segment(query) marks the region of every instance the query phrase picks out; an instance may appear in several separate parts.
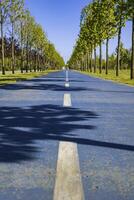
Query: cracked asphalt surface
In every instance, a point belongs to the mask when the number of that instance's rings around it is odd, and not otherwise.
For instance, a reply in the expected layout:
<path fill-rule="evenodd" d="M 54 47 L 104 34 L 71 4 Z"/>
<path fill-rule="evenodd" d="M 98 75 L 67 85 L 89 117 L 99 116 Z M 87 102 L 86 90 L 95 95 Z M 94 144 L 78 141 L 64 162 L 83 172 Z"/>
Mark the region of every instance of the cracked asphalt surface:
<path fill-rule="evenodd" d="M 70 88 L 65 88 L 65 71 L 51 73 L 42 77 L 10 85 L 0 87 L 0 200 L 20 200 L 24 199 L 33 200 L 52 200 L 53 196 L 55 181 L 59 142 L 66 141 L 77 143 L 83 187 L 86 200 L 133 200 L 134 194 L 134 88 L 127 86 L 87 76 L 73 71 L 69 71 Z M 65 93 L 71 93 L 72 108 L 63 108 L 63 97 Z"/>

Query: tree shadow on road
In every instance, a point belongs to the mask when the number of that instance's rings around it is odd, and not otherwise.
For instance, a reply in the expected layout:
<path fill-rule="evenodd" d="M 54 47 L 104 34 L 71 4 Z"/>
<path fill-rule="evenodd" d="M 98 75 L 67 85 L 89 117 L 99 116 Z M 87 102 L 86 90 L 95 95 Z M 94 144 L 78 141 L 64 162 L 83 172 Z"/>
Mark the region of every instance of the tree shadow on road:
<path fill-rule="evenodd" d="M 121 94 L 119 93 L 126 94 L 133 94 L 134 92 L 132 89 L 133 88 L 128 88 L 128 90 L 120 89 L 117 88 L 117 91 L 115 88 L 113 91 L 112 87 L 107 88 L 109 89 L 99 88 L 100 86 L 95 88 L 93 85 L 93 87 L 89 87 L 90 83 L 85 85 L 85 84 L 81 86 L 81 82 L 84 82 L 80 80 L 72 80 L 71 79 L 70 84 L 74 82 L 78 83 L 78 84 L 73 86 L 73 83 L 70 88 L 65 88 L 64 84 L 65 80 L 63 79 L 55 78 L 51 77 L 43 78 L 44 77 L 40 78 L 29 80 L 22 82 L 18 82 L 15 84 L 11 84 L 0 86 L 0 89 L 16 91 L 19 90 L 41 90 L 45 91 L 45 90 L 61 92 L 66 91 L 70 91 L 74 92 L 83 91 L 99 93 L 116 93 Z"/>
<path fill-rule="evenodd" d="M 101 93 L 119 93 L 120 94 L 120 93 L 128 93 L 129 94 L 130 93 L 130 94 L 134 94 L 134 90 L 132 90 L 132 88 L 128 88 L 128 90 L 122 90 L 122 89 L 119 90 L 118 87 L 117 90 L 113 90 L 109 88 L 107 91 L 106 89 L 99 89 L 99 88 L 87 88 L 88 91 L 90 91 L 90 92 L 95 92 L 96 93 L 97 92 L 98 93 L 98 92 L 100 93 L 101 92 Z M 130 90 L 131 89 L 131 90 Z"/>
<path fill-rule="evenodd" d="M 26 81 L 31 82 L 36 82 L 34 83 L 41 82 L 39 83 L 43 82 L 45 83 L 46 82 L 63 82 L 64 83 L 65 82 L 65 78 L 60 78 L 46 77 L 42 77 L 38 78 L 29 80 Z M 86 82 L 88 81 L 76 79 L 69 79 L 70 84 L 72 82 L 77 82 L 75 83 L 79 82 L 78 83 Z"/>
<path fill-rule="evenodd" d="M 86 130 L 94 129 L 95 127 L 91 125 L 84 125 L 80 124 L 80 121 L 88 120 L 91 118 L 97 118 L 98 116 L 93 112 L 86 111 L 73 108 L 65 108 L 61 106 L 55 105 L 42 105 L 38 106 L 32 106 L 27 108 L 13 107 L 0 107 L 0 162 L 17 162 L 25 160 L 34 159 L 35 157 L 35 153 L 39 151 L 39 150 L 35 144 L 36 141 L 41 140 L 45 140 L 68 141 L 72 141 L 77 139 L 77 134 L 72 134 L 78 131 L 79 129 L 82 130 L 88 129 Z"/>
<path fill-rule="evenodd" d="M 40 150 L 35 143 L 38 141 L 45 141 L 49 140 L 56 141 L 66 141 L 73 142 L 78 144 L 87 145 L 91 145 L 101 147 L 105 147 L 109 148 L 125 150 L 134 151 L 134 146 L 122 144 L 111 143 L 103 141 L 98 141 L 85 138 L 81 135 L 77 135 L 77 130 L 80 130 L 82 132 L 85 130 L 93 130 L 98 127 L 88 124 L 89 125 L 82 123 L 87 120 L 89 124 L 91 119 L 95 119 L 99 117 L 96 113 L 89 111 L 82 110 L 75 108 L 66 108 L 56 105 L 41 105 L 39 106 L 33 106 L 24 108 L 16 107 L 1 107 L 0 110 L 0 162 L 20 162 L 22 161 L 36 159 L 36 153 L 41 151 Z"/>
<path fill-rule="evenodd" d="M 75 87 L 65 88 L 64 84 L 57 84 L 53 83 L 55 84 L 49 83 L 40 83 L 42 82 L 37 83 L 36 81 L 29 82 L 31 81 L 28 82 L 27 80 L 27 82 L 23 83 L 25 82 L 18 84 L 20 83 L 7 85 L 1 87 L 1 89 L 8 90 L 16 91 L 19 90 L 41 90 L 45 91 L 45 90 L 61 92 L 64 91 L 71 91 L 75 92 L 87 90 L 87 88 L 83 87 L 78 87 L 80 86 Z"/>

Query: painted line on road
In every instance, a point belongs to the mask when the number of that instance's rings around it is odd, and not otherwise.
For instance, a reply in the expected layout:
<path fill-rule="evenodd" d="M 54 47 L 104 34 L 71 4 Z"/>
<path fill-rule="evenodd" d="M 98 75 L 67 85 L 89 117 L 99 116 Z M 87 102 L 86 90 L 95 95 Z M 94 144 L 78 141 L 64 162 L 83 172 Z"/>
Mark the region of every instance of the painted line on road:
<path fill-rule="evenodd" d="M 78 152 L 77 148 L 77 144 L 72 142 L 67 142 L 63 141 L 65 142 L 60 142 L 59 147 L 58 157 L 57 166 L 56 179 L 54 193 L 54 200 L 84 200 L 84 195 L 81 177 L 80 171 L 79 160 Z M 71 107 L 71 95 L 69 94 L 64 94 L 63 106 L 66 107 Z"/>
<path fill-rule="evenodd" d="M 70 86 L 69 82 L 66 82 L 65 85 L 65 87 L 69 88 Z"/>
<path fill-rule="evenodd" d="M 69 93 L 65 93 L 67 94 L 64 94 L 63 106 L 66 107 L 71 107 L 72 106 L 71 99 L 71 95 Z"/>
<path fill-rule="evenodd" d="M 65 83 L 65 87 L 69 88 L 67 87 L 71 86 L 69 84 L 69 73 L 67 69 L 66 72 Z"/>
<path fill-rule="evenodd" d="M 54 200 L 84 200 L 84 196 L 82 182 L 80 174 L 79 160 L 78 155 L 77 148 L 77 144 L 70 142 L 60 142 L 59 149 L 58 157 L 57 170 L 57 174 L 55 187 L 54 196 Z"/>
<path fill-rule="evenodd" d="M 69 82 L 69 73 L 67 69 L 66 72 L 66 82 Z"/>

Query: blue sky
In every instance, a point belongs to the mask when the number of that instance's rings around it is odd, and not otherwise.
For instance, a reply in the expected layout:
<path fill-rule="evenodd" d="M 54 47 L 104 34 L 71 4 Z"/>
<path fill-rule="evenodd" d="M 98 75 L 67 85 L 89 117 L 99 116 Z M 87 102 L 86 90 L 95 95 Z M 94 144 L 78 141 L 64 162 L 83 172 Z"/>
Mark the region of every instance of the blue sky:
<path fill-rule="evenodd" d="M 26 6 L 30 11 L 32 15 L 33 16 L 34 16 L 37 22 L 40 23 L 46 32 L 50 41 L 54 44 L 56 48 L 66 61 L 68 60 L 72 52 L 73 47 L 75 43 L 77 36 L 79 32 L 80 14 L 82 8 L 90 2 L 90 0 L 25 0 L 26 2 Z M 128 22 L 124 30 L 124 28 L 123 27 L 122 40 L 126 48 L 130 48 L 131 46 L 131 22 Z M 114 38 L 116 39 L 110 41 L 110 53 L 112 53 L 115 49 L 117 45 L 117 38 Z M 105 47 L 103 47 L 103 56 L 105 56 Z"/>

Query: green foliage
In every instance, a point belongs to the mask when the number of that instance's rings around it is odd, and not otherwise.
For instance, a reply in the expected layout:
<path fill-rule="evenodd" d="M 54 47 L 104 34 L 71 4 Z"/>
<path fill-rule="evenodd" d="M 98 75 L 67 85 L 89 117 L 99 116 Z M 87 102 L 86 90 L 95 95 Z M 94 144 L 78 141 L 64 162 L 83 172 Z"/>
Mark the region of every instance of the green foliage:
<path fill-rule="evenodd" d="M 34 70 L 34 71 L 38 70 L 39 71 L 43 70 L 47 68 L 53 69 L 60 68 L 65 65 L 64 60 L 57 51 L 54 46 L 48 39 L 46 34 L 41 25 L 37 23 L 30 13 L 29 10 L 25 9 L 24 0 L 4 0 L 0 2 L 0 13 L 1 35 L 4 37 L 0 41 L 2 41 L 2 59 L 0 60 L 2 63 L 3 71 L 12 69 L 12 72 L 14 72 L 14 68 L 18 70 L 20 68 L 22 73 L 25 69 L 26 72 Z M 7 24 L 4 22 L 8 22 Z M 12 59 L 11 56 L 9 56 L 12 55 Z M 8 48 L 7 46 L 8 43 Z"/>
<path fill-rule="evenodd" d="M 97 1 L 94 1 L 83 9 L 81 15 L 81 19 L 80 28 L 81 26 L 79 37 L 78 39 L 71 58 L 69 62 L 70 65 L 74 64 L 75 65 L 76 58 L 81 58 L 78 60 L 82 60 L 85 54 L 93 52 L 93 48 L 96 48 L 102 42 L 108 38 L 112 38 L 116 33 L 117 32 L 115 14 L 115 4 L 113 0 L 108 0 L 110 1 L 105 0 L 101 1 L 95 0 Z"/>
<path fill-rule="evenodd" d="M 117 63 L 115 55 L 109 57 L 108 52 L 109 39 L 114 38 L 118 33 L 118 54 L 117 58 L 118 62 L 118 67 L 116 67 L 116 72 L 118 68 L 129 68 L 131 64 L 131 71 L 133 71 L 132 68 L 134 68 L 134 56 L 131 56 L 131 54 L 134 55 L 134 40 L 132 43 L 132 52 L 126 49 L 120 45 L 121 31 L 122 27 L 125 26 L 127 20 L 130 19 L 134 21 L 134 1 L 132 0 L 93 0 L 93 2 L 89 4 L 82 9 L 80 21 L 80 32 L 77 41 L 70 59 L 68 62 L 68 66 L 72 68 L 84 70 L 88 70 L 92 71 L 92 67 L 94 67 L 94 71 L 95 73 L 96 67 L 100 68 L 100 74 L 102 70 L 101 68 L 105 69 L 107 75 L 109 67 L 115 69 L 116 63 Z M 101 46 L 106 40 L 106 62 L 102 60 L 101 51 Z M 100 53 L 99 62 L 95 55 L 93 62 L 92 56 L 93 52 L 96 52 L 96 47 L 100 47 Z M 119 65 L 119 60 L 121 65 L 123 67 L 119 67 Z M 87 60 L 87 56 L 91 57 Z M 134 32 L 134 27 L 133 30 Z"/>

